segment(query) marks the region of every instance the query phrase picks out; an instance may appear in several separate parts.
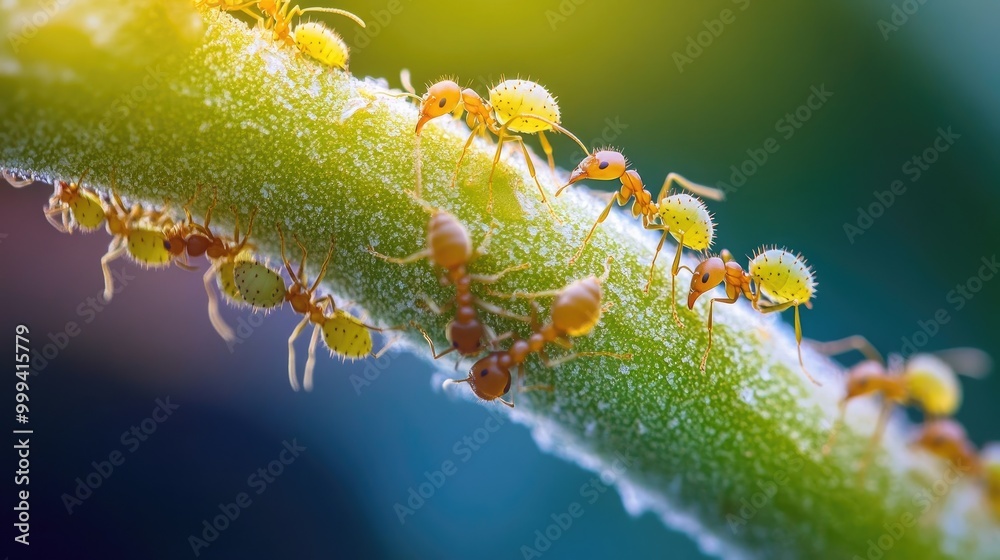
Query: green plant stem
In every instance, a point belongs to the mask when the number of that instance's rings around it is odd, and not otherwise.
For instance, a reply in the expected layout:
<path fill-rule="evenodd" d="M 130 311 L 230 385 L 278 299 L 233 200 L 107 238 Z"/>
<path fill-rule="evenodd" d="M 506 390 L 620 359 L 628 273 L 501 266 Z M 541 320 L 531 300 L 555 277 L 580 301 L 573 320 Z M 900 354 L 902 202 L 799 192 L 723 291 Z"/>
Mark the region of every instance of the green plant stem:
<path fill-rule="evenodd" d="M 924 515 L 921 500 L 946 473 L 941 463 L 904 447 L 906 425 L 894 421 L 862 484 L 855 473 L 876 411 L 870 404 L 852 405 L 847 426 L 831 456 L 819 452 L 835 414 L 839 368 L 808 352 L 809 368 L 828 381 L 822 389 L 810 385 L 799 370 L 790 328 L 741 304 L 717 306 L 715 346 L 704 374 L 697 367 L 706 342 L 704 297 L 693 312 L 681 308 L 682 329 L 671 320 L 668 269 L 660 267 L 651 294 L 641 292 L 655 242 L 624 212 L 613 213 L 574 267 L 566 263 L 605 204 L 575 187 L 552 203 L 563 224 L 551 220 L 517 153 L 504 159 L 495 175 L 496 209 L 491 217 L 485 210 L 493 147 L 477 141 L 466 156 L 457 189 L 448 187 L 467 132 L 459 123 L 435 122 L 427 127 L 422 140 L 424 199 L 457 215 L 480 241 L 494 219 L 498 223 L 489 254 L 473 263 L 473 272 L 486 273 L 528 261 L 531 268 L 505 277 L 497 290 L 545 291 L 600 271 L 608 254 L 616 257 L 604 296 L 612 306 L 592 335 L 576 341 L 578 349 L 633 353 L 632 361 L 584 357 L 552 370 L 529 361 L 527 380 L 555 386 L 555 390 L 517 394 L 516 419 L 532 427 L 540 445 L 593 470 L 608 468 L 620 453 L 631 458 L 619 485 L 631 511 L 651 510 L 672 526 L 684 529 L 708 551 L 764 557 L 865 558 L 870 545 L 908 514 L 917 520 L 894 538 L 886 558 L 996 558 L 1000 536 L 996 522 L 988 518 L 972 481 L 961 480 Z M 277 258 L 276 223 L 299 235 L 313 256 L 323 254 L 332 235 L 337 239 L 333 263 L 322 287 L 361 305 L 381 324 L 421 323 L 431 333 L 443 333 L 447 320 L 413 304 L 421 293 L 442 304 L 450 296 L 427 263 L 398 267 L 375 259 L 364 248 L 370 244 L 385 254 L 404 256 L 423 247 L 427 215 L 404 191 L 415 185 L 413 129 L 417 111 L 408 100 L 375 95 L 377 85 L 322 68 L 227 15 L 194 13 L 185 3 L 132 2 L 127 5 L 78 0 L 24 41 L 8 41 L 0 52 L 0 165 L 44 179 L 73 179 L 88 169 L 88 182 L 107 193 L 113 169 L 123 196 L 155 205 L 186 200 L 199 184 L 218 189 L 221 209 L 234 204 L 242 214 L 258 209 L 254 240 L 262 254 Z M 1 23 L 8 36 L 19 33 L 37 5 L 20 1 Z M 490 316 L 486 320 L 499 332 L 524 326 Z M 228 232 L 234 216 L 225 210 L 215 214 L 221 232 Z M 557 187 L 543 163 L 538 174 L 550 196 Z M 98 30 L 84 26 L 86 14 L 108 16 Z M 413 352 L 429 355 L 418 333 L 409 332 Z M 92 269 L 78 276 L 101 282 L 96 258 Z M 526 311 L 521 303 L 492 300 L 517 312 Z M 806 330 L 822 313 L 804 311 Z M 679 278 L 681 294 L 690 276 L 683 272 Z M 204 213 L 207 196 L 195 208 Z"/>

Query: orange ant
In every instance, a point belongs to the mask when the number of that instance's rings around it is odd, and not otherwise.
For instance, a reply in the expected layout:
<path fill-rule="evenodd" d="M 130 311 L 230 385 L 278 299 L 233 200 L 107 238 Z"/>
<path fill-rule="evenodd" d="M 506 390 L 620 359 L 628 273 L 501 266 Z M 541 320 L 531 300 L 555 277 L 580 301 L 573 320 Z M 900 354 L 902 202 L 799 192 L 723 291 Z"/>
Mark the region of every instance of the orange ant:
<path fill-rule="evenodd" d="M 169 250 L 175 259 L 183 255 L 188 259 L 204 255 L 212 264 L 203 276 L 203 282 L 208 299 L 208 311 L 211 324 L 218 334 L 227 342 L 235 340 L 236 335 L 221 316 L 218 304 L 218 299 L 211 285 L 212 279 L 216 274 L 223 275 L 222 267 L 232 262 L 245 250 L 251 247 L 249 239 L 252 232 L 256 209 L 250 213 L 246 234 L 241 239 L 240 230 L 239 215 L 235 206 L 230 206 L 235 218 L 235 230 L 232 239 L 226 239 L 213 233 L 210 228 L 213 211 L 217 203 L 217 190 L 213 195 L 212 201 L 206 211 L 204 222 L 200 225 L 193 220 L 190 208 L 200 191 L 200 185 L 184 206 L 185 220 L 168 229 L 166 233 Z M 221 284 L 232 283 L 230 278 L 220 278 Z M 230 268 L 228 275 L 233 274 Z"/>
<path fill-rule="evenodd" d="M 103 224 L 106 218 L 105 206 L 99 195 L 95 192 L 82 186 L 89 170 L 83 172 L 77 182 L 56 181 L 53 193 L 49 200 L 45 213 L 46 219 L 54 228 L 63 233 L 71 233 L 77 228 L 87 232 L 95 230 Z"/>
<path fill-rule="evenodd" d="M 537 178 L 533 162 L 522 137 L 517 134 L 537 134 L 553 174 L 555 167 L 551 146 L 544 131 L 555 131 L 570 137 L 587 153 L 587 148 L 576 136 L 561 126 L 558 103 L 549 91 L 539 84 L 526 80 L 515 79 L 502 81 L 489 90 L 489 100 L 484 99 L 471 88 L 462 88 L 454 80 L 443 80 L 431 85 L 421 99 L 420 114 L 415 130 L 418 142 L 423 126 L 432 119 L 452 113 L 460 114 L 463 109 L 467 114 L 466 121 L 471 130 L 458 161 L 452 178 L 451 187 L 455 186 L 463 160 L 476 135 L 487 132 L 496 136 L 498 142 L 488 182 L 489 194 L 487 211 L 492 213 L 493 203 L 493 178 L 501 156 L 504 142 L 513 141 L 519 144 L 531 177 L 534 181 L 544 203 L 553 217 L 559 220 L 550 204 L 543 188 Z M 417 158 L 419 161 L 419 144 L 417 144 Z"/>
<path fill-rule="evenodd" d="M 839 405 L 839 414 L 827 442 L 822 449 L 824 455 L 829 453 L 843 423 L 849 401 L 858 397 L 879 392 L 883 399 L 883 405 L 869 446 L 868 457 L 882 436 L 892 408 L 896 405 L 915 404 L 930 418 L 948 417 L 958 409 L 962 398 L 962 390 L 956 374 L 981 377 L 989 371 L 992 360 L 981 350 L 970 348 L 957 348 L 936 353 L 919 353 L 905 359 L 895 354 L 889 356 L 888 364 L 865 337 L 857 335 L 843 339 L 824 343 L 812 342 L 812 346 L 818 351 L 831 356 L 855 350 L 863 354 L 866 359 L 847 370 L 845 394 Z"/>
<path fill-rule="evenodd" d="M 477 361 L 470 369 L 466 379 L 448 381 L 452 383 L 468 383 L 472 391 L 480 398 L 487 401 L 498 400 L 513 409 L 514 404 L 501 398 L 510 390 L 513 378 L 510 370 L 517 367 L 519 381 L 523 375 L 523 364 L 529 355 L 537 353 L 545 366 L 551 368 L 580 357 L 589 356 L 601 356 L 630 360 L 632 355 L 607 352 L 575 352 L 553 360 L 548 357 L 544 348 L 547 343 L 554 343 L 567 349 L 573 348 L 571 337 L 586 335 L 594 329 L 606 307 L 602 307 L 602 284 L 609 278 L 611 257 L 605 262 L 604 274 L 600 277 L 593 276 L 573 282 L 559 290 L 525 294 L 508 294 L 507 297 L 531 299 L 533 308 L 532 333 L 528 338 L 515 340 L 507 350 L 493 352 Z M 537 320 L 538 309 L 534 299 L 549 296 L 555 296 L 550 309 L 551 317 L 549 323 L 539 324 Z M 546 389 L 551 391 L 552 386 L 520 386 L 520 390 Z M 510 332 L 505 336 L 515 336 Z"/>
<path fill-rule="evenodd" d="M 445 270 L 445 275 L 440 278 L 442 284 L 449 283 L 455 286 L 456 294 L 446 308 L 441 308 L 428 299 L 424 299 L 433 312 L 440 314 L 455 305 L 455 317 L 448 325 L 446 333 L 447 339 L 452 345 L 438 354 L 430 336 L 417 326 L 430 347 L 434 360 L 453 352 L 457 352 L 462 356 L 478 355 L 482 351 L 483 339 L 496 340 L 487 326 L 479 319 L 478 308 L 505 317 L 522 320 L 528 319 L 511 314 L 476 297 L 471 290 L 472 282 L 487 284 L 495 283 L 508 273 L 528 268 L 528 264 L 509 267 L 493 275 L 480 275 L 468 273 L 467 267 L 475 258 L 484 255 L 493 231 L 491 226 L 481 245 L 474 250 L 471 238 L 466 228 L 455 216 L 445 211 L 424 207 L 431 215 L 428 223 L 426 247 L 406 257 L 396 258 L 379 253 L 372 246 L 366 247 L 372 255 L 388 262 L 403 265 L 427 259 L 434 265 Z"/>
<path fill-rule="evenodd" d="M 982 464 L 975 447 L 968 438 L 965 429 L 957 422 L 951 419 L 938 419 L 926 422 L 919 427 L 916 437 L 912 439 L 910 445 L 925 450 L 938 457 L 949 461 L 956 469 L 976 475 L 982 473 Z"/>
<path fill-rule="evenodd" d="M 719 256 L 711 256 L 701 261 L 692 273 L 691 285 L 688 300 L 688 308 L 692 309 L 698 297 L 725 281 L 727 298 L 712 298 L 709 303 L 708 326 L 708 345 L 702 359 L 700 367 L 704 371 L 712 343 L 713 321 L 713 304 L 717 302 L 731 304 L 736 303 L 742 294 L 751 302 L 754 309 L 764 313 L 779 312 L 794 306 L 794 321 L 799 363 L 805 376 L 815 385 L 822 385 L 805 367 L 801 350 L 802 332 L 798 309 L 801 304 L 811 309 L 811 299 L 815 293 L 816 282 L 813 272 L 802 257 L 781 249 L 758 250 L 750 261 L 747 272 L 735 261 L 729 251 L 723 250 Z M 762 293 L 767 299 L 762 300 Z"/>

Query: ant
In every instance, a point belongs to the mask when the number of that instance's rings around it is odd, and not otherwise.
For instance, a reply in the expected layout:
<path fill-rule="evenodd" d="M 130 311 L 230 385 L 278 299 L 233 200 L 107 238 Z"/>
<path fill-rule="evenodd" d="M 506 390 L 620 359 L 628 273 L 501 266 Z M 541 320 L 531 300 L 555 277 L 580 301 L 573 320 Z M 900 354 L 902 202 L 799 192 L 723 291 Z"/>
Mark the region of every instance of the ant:
<path fill-rule="evenodd" d="M 701 295 L 724 282 L 726 289 L 726 297 L 714 298 L 709 301 L 708 325 L 708 345 L 701 361 L 700 368 L 704 371 L 712 344 L 713 322 L 713 306 L 715 302 L 731 304 L 736 303 L 742 294 L 751 302 L 754 309 L 764 313 L 778 312 L 794 306 L 795 314 L 794 320 L 799 362 L 803 372 L 810 381 L 818 386 L 822 384 L 809 373 L 804 364 L 801 348 L 802 334 L 799 312 L 800 304 L 811 309 L 811 300 L 815 292 L 816 281 L 813 273 L 803 258 L 781 249 L 758 250 L 750 261 L 747 273 L 733 258 L 729 251 L 723 250 L 719 256 L 711 256 L 702 260 L 693 270 L 687 308 L 693 309 L 694 304 Z M 766 301 L 760 298 L 766 296 Z"/>
<path fill-rule="evenodd" d="M 201 190 L 200 185 L 183 207 L 185 220 L 168 229 L 166 233 L 170 253 L 176 258 L 184 255 L 188 259 L 204 255 L 212 264 L 203 276 L 203 282 L 208 299 L 208 311 L 211 324 L 218 334 L 227 342 L 235 341 L 236 335 L 221 316 L 218 304 L 218 299 L 211 285 L 213 276 L 217 276 L 217 281 L 223 293 L 239 303 L 242 299 L 235 287 L 234 274 L 235 262 L 239 255 L 252 246 L 249 241 L 252 232 L 256 209 L 250 213 L 246 232 L 241 240 L 239 215 L 235 206 L 230 207 L 235 217 L 235 229 L 232 239 L 227 239 L 214 234 L 210 228 L 213 211 L 217 204 L 217 190 L 213 194 L 213 198 L 206 212 L 204 221 L 201 225 L 195 222 L 190 211 L 191 206 Z"/>
<path fill-rule="evenodd" d="M 455 306 L 455 316 L 449 323 L 445 334 L 451 347 L 438 353 L 430 336 L 418 326 L 430 348 L 435 360 L 455 351 L 463 357 L 478 355 L 482 350 L 484 338 L 496 342 L 489 328 L 480 321 L 478 308 L 504 317 L 522 320 L 528 319 L 511 314 L 480 299 L 471 292 L 472 282 L 487 284 L 495 283 L 508 273 L 529 268 L 527 263 L 507 268 L 493 275 L 480 275 L 468 273 L 467 266 L 478 257 L 484 255 L 493 231 L 491 226 L 480 246 L 474 250 L 468 230 L 455 216 L 445 211 L 424 207 L 430 214 L 427 230 L 426 247 L 406 257 L 396 258 L 379 253 L 371 245 L 366 248 L 372 255 L 387 262 L 404 265 L 427 259 L 435 266 L 445 270 L 440 280 L 443 285 L 449 283 L 455 286 L 455 295 L 446 308 L 441 308 L 425 297 L 426 302 L 433 312 L 439 314 Z"/>
<path fill-rule="evenodd" d="M 280 306 L 286 301 L 291 304 L 294 311 L 304 317 L 288 339 L 289 365 L 289 380 L 293 390 L 298 391 L 300 387 L 296 371 L 294 342 L 311 322 L 314 327 L 309 346 L 303 381 L 303 386 L 307 392 L 312 389 L 316 347 L 321 333 L 325 344 L 331 353 L 347 359 L 358 359 L 372 354 L 373 343 L 371 333 L 399 329 L 400 327 L 379 328 L 365 323 L 337 306 L 332 295 L 327 295 L 317 299 L 315 293 L 327 270 L 333 254 L 334 247 L 333 240 L 316 278 L 310 286 L 305 275 L 307 251 L 297 236 L 293 236 L 303 255 L 296 272 L 286 255 L 285 237 L 280 225 L 276 224 L 284 267 L 292 281 L 291 285 L 286 287 L 279 273 L 264 263 L 250 259 L 237 261 L 234 272 L 234 278 L 239 293 L 244 300 L 255 307 L 270 309 Z M 378 357 L 390 347 L 389 343 L 374 356 Z"/>
<path fill-rule="evenodd" d="M 831 356 L 855 350 L 863 354 L 866 359 L 847 370 L 844 396 L 839 405 L 839 414 L 828 440 L 822 449 L 824 455 L 829 453 L 843 424 L 848 402 L 854 398 L 879 392 L 883 399 L 883 406 L 869 448 L 869 454 L 881 438 L 891 411 L 895 405 L 915 404 L 930 418 L 950 417 L 959 408 L 962 398 L 962 390 L 956 374 L 982 378 L 989 370 L 992 361 L 984 351 L 971 348 L 957 348 L 936 353 L 919 353 L 904 359 L 901 355 L 891 354 L 887 363 L 866 338 L 856 335 L 843 339 L 824 343 L 814 342 L 809 343 L 818 351 Z"/>
<path fill-rule="evenodd" d="M 418 141 L 423 127 L 428 121 L 450 113 L 460 114 L 463 109 L 467 114 L 466 121 L 471 130 L 455 168 L 451 184 L 452 189 L 457 181 L 462 162 L 475 137 L 482 133 L 490 133 L 497 136 L 497 146 L 488 182 L 489 194 L 487 211 L 492 214 L 493 202 L 493 177 L 500 159 L 504 142 L 513 141 L 518 143 L 524 156 L 530 175 L 536 184 L 542 200 L 555 220 L 560 221 L 550 204 L 543 188 L 538 180 L 532 159 L 520 134 L 537 134 L 553 174 L 555 167 L 551 146 L 545 135 L 546 130 L 559 132 L 574 140 L 586 152 L 590 151 L 576 136 L 561 126 L 559 106 L 554 97 L 544 86 L 528 80 L 515 79 L 502 81 L 490 89 L 488 101 L 470 88 L 462 88 L 454 80 L 443 80 L 431 85 L 421 99 L 420 114 L 415 130 Z"/>
<path fill-rule="evenodd" d="M 957 469 L 971 474 L 978 475 L 982 473 L 982 464 L 975 447 L 968 438 L 965 429 L 957 421 L 950 419 L 937 419 L 923 423 L 918 429 L 916 437 L 911 440 L 910 446 L 922 449 L 940 458 L 947 460 Z"/>
<path fill-rule="evenodd" d="M 45 216 L 47 220 L 54 228 L 63 233 L 71 233 L 78 228 L 86 232 L 93 231 L 100 227 L 106 219 L 106 212 L 104 203 L 96 192 L 82 186 L 89 170 L 83 172 L 77 182 L 56 181 L 52 195 L 45 210 Z"/>
<path fill-rule="evenodd" d="M 498 400 L 513 409 L 514 404 L 501 398 L 510 390 L 513 378 L 510 370 L 517 367 L 519 381 L 523 375 L 522 365 L 530 354 L 538 353 L 544 365 L 551 368 L 580 357 L 589 356 L 603 356 L 626 360 L 631 359 L 632 355 L 607 352 L 574 352 L 556 359 L 550 359 L 544 350 L 545 344 L 554 343 L 566 349 L 572 348 L 572 337 L 586 335 L 594 329 L 606 307 L 602 306 L 602 285 L 609 277 L 611 257 L 605 262 L 604 272 L 601 277 L 592 276 L 571 283 L 560 290 L 506 296 L 533 300 L 532 333 L 527 339 L 516 339 L 507 350 L 495 351 L 480 359 L 470 368 L 468 376 L 464 379 L 448 381 L 452 383 L 467 383 L 476 396 L 486 401 Z M 539 324 L 537 320 L 538 309 L 535 298 L 555 296 L 550 309 L 551 317 L 548 323 Z M 552 390 L 552 386 L 520 386 L 520 390 L 530 390 L 539 389 Z"/>

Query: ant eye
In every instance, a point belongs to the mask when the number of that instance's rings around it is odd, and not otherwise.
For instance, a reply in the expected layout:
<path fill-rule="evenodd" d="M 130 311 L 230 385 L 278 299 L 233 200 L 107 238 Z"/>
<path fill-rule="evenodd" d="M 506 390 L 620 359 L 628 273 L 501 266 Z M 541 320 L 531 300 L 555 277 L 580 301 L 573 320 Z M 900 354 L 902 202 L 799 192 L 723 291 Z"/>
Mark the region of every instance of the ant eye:
<path fill-rule="evenodd" d="M 439 103 L 439 108 L 444 108 L 447 103 L 447 98 L 442 98 Z"/>
<path fill-rule="evenodd" d="M 710 278 L 710 274 L 707 272 L 705 273 L 704 273 L 701 279 L 701 283 L 708 283 L 708 282 Z"/>
<path fill-rule="evenodd" d="M 607 168 L 609 166 L 609 162 L 607 161 L 601 161 L 599 165 L 599 169 L 603 170 Z"/>
<path fill-rule="evenodd" d="M 454 343 L 453 341 L 453 347 L 458 348 L 459 344 L 456 340 Z"/>
<path fill-rule="evenodd" d="M 488 372 L 488 369 L 487 369 L 482 370 L 480 374 L 482 378 L 483 377 L 487 376 Z"/>
<path fill-rule="evenodd" d="M 170 250 L 171 249 L 171 245 L 169 241 L 168 240 L 164 240 L 163 243 L 164 248 L 168 250 Z"/>

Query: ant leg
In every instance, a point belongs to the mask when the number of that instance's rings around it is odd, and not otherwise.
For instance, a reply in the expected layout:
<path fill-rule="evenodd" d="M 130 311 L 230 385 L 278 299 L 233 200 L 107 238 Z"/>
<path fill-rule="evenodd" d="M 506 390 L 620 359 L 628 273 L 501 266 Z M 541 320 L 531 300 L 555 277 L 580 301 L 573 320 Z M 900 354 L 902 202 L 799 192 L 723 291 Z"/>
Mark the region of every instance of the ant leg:
<path fill-rule="evenodd" d="M 563 222 L 553 209 L 544 190 L 537 177 L 536 172 L 531 157 L 523 140 L 520 136 L 512 135 L 508 137 L 519 144 L 527 165 L 531 177 L 534 181 L 541 196 L 541 200 L 546 206 L 550 214 L 560 226 Z M 491 170 L 490 185 L 492 190 L 492 176 L 499 158 L 499 149 L 495 158 L 493 170 Z"/>
<path fill-rule="evenodd" d="M 881 363 L 885 363 L 881 355 L 867 339 L 860 335 L 854 335 L 841 339 L 827 342 L 807 341 L 807 343 L 820 353 L 830 356 L 841 354 L 854 350 L 861 352 L 867 359 Z"/>
<path fill-rule="evenodd" d="M 650 267 L 646 284 L 643 291 L 648 294 L 649 290 L 651 286 L 655 269 L 655 263 L 658 256 L 664 245 L 669 233 L 669 228 L 665 226 L 660 225 L 658 226 L 647 226 L 646 229 L 661 230 L 662 234 L 654 254 Z"/>
<path fill-rule="evenodd" d="M 46 219 L 55 229 L 61 233 L 71 233 L 69 226 L 67 217 L 69 212 L 68 208 L 62 207 L 54 207 L 45 211 L 45 215 Z M 55 219 L 55 214 L 60 214 L 61 222 Z"/>
<path fill-rule="evenodd" d="M 387 262 L 402 265 L 409 264 L 430 257 L 431 253 L 430 249 L 424 249 L 405 257 L 401 258 L 391 257 L 377 252 L 371 245 L 367 246 L 367 251 L 374 256 Z"/>
<path fill-rule="evenodd" d="M 303 249 L 302 261 L 301 262 L 297 274 L 292 268 L 292 266 L 286 255 L 285 242 L 283 231 L 279 224 L 275 224 L 280 240 L 280 250 L 283 263 L 293 283 L 298 284 L 300 283 L 299 279 L 303 272 L 305 265 L 307 255 Z"/>
<path fill-rule="evenodd" d="M 495 315 L 523 322 L 531 322 L 531 318 L 515 314 L 482 300 L 479 298 L 474 298 L 474 302 L 476 306 L 486 311 Z"/>
<path fill-rule="evenodd" d="M 326 273 L 334 251 L 334 240 L 331 238 L 330 246 L 327 254 L 319 272 L 313 284 L 309 289 L 309 293 L 311 294 L 315 292 Z M 295 239 L 298 245 L 302 248 L 303 254 L 305 257 L 305 248 L 296 235 Z"/>
<path fill-rule="evenodd" d="M 540 352 L 543 364 L 549 368 L 554 368 L 565 363 L 581 357 L 608 357 L 623 360 L 632 360 L 632 353 L 617 353 L 598 351 L 588 351 L 586 352 L 576 352 L 562 356 L 556 359 L 550 359 L 542 352 Z"/>
<path fill-rule="evenodd" d="M 830 452 L 839 432 L 843 425 L 846 414 L 847 400 L 845 397 L 838 405 L 838 416 L 834 423 L 827 440 L 824 444 L 821 450 L 824 455 L 828 455 Z"/>
<path fill-rule="evenodd" d="M 873 459 L 876 446 L 880 442 L 892 410 L 893 406 L 891 401 L 885 399 L 878 418 L 875 430 L 868 445 L 858 473 L 859 480 L 863 480 L 868 466 Z"/>
<path fill-rule="evenodd" d="M 461 165 L 468 150 L 477 134 L 483 129 L 483 125 L 478 125 L 473 127 L 460 155 L 454 171 L 451 183 L 450 188 L 455 188 L 457 181 Z"/>
<path fill-rule="evenodd" d="M 411 322 L 411 326 L 415 328 L 420 332 L 427 343 L 435 360 L 440 358 L 456 350 L 454 347 L 450 347 L 439 354 L 437 352 L 433 341 L 427 332 L 421 327 L 414 322 Z"/>
<path fill-rule="evenodd" d="M 798 304 L 796 301 L 783 302 L 785 303 L 764 306 L 760 308 L 760 312 L 765 313 L 779 312 L 794 306 L 794 320 L 796 339 L 797 343 L 798 357 L 801 368 L 806 377 L 814 384 L 822 387 L 822 383 L 815 379 L 806 368 L 803 360 L 801 348 L 802 334 Z"/>
<path fill-rule="evenodd" d="M 311 391 L 313 387 L 313 377 L 316 359 L 316 349 L 319 339 L 320 327 L 317 323 L 314 327 L 310 342 L 308 349 L 308 355 L 304 373 L 303 386 L 305 391 Z"/>
<path fill-rule="evenodd" d="M 680 262 L 684 245 L 684 236 L 682 233 L 678 241 L 677 248 L 671 270 L 671 309 L 674 321 L 680 329 L 684 327 L 677 312 L 676 291 L 676 279 L 681 267 Z"/>
<path fill-rule="evenodd" d="M 216 331 L 227 343 L 234 341 L 236 337 L 234 332 L 223 319 L 221 315 L 218 303 L 218 299 L 211 284 L 214 275 L 218 270 L 218 263 L 213 263 L 203 276 L 203 282 L 208 298 L 208 310 L 210 321 Z"/>
<path fill-rule="evenodd" d="M 555 172 L 555 166 L 552 147 L 544 133 L 544 131 L 539 131 L 538 134 L 539 140 L 543 150 L 547 157 L 551 175 L 553 179 L 553 183 L 558 183 L 558 179 Z"/>
<path fill-rule="evenodd" d="M 677 173 L 672 172 L 667 175 L 660 192 L 657 203 L 659 204 L 665 196 L 665 193 L 669 192 L 671 183 L 676 183 L 686 190 L 704 198 L 717 201 L 721 201 L 725 199 L 725 194 L 722 190 L 691 182 Z"/>
<path fill-rule="evenodd" d="M 738 300 L 739 294 L 731 298 L 714 298 L 709 301 L 709 308 L 707 324 L 708 332 L 708 343 L 700 365 L 700 369 L 703 373 L 706 369 L 707 359 L 712 347 L 713 321 L 714 303 L 717 302 L 730 304 L 734 303 Z"/>
<path fill-rule="evenodd" d="M 110 302 L 113 296 L 114 290 L 114 282 L 112 274 L 109 267 L 110 262 L 121 257 L 127 249 L 123 237 L 115 237 L 109 245 L 108 251 L 101 259 L 101 265 L 103 273 L 105 286 L 103 295 L 105 302 Z"/>
<path fill-rule="evenodd" d="M 508 267 L 492 275 L 483 275 L 471 274 L 469 275 L 472 280 L 479 283 L 488 284 L 496 283 L 498 281 L 507 274 L 518 271 L 530 268 L 530 263 L 521 263 L 523 264 Z"/>
<path fill-rule="evenodd" d="M 570 260 L 568 264 L 573 264 L 581 255 L 599 225 L 605 221 L 616 201 L 616 199 L 612 199 L 598 218 L 590 230 L 579 248 Z"/>
<path fill-rule="evenodd" d="M 288 367 L 289 381 L 293 391 L 297 391 L 300 389 L 297 377 L 295 363 L 295 355 L 294 342 L 301 333 L 304 328 L 309 324 L 309 317 L 304 317 L 302 321 L 296 326 L 288 340 Z"/>

